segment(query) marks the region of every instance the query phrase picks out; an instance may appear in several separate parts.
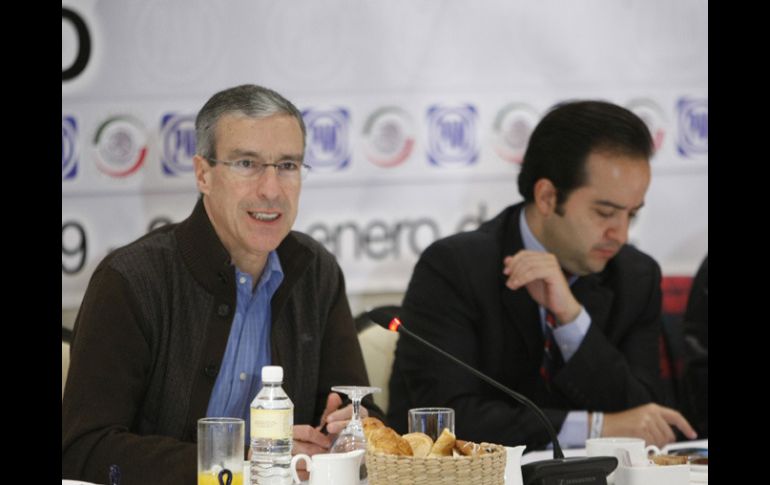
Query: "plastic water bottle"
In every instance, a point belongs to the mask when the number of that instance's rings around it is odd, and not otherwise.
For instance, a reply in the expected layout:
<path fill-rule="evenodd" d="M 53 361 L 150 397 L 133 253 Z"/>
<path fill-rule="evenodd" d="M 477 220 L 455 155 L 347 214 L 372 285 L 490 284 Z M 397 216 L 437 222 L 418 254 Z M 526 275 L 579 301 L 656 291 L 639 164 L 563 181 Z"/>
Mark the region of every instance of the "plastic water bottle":
<path fill-rule="evenodd" d="M 281 386 L 283 378 L 283 369 L 279 366 L 264 366 L 261 372 L 263 387 L 252 402 L 250 408 L 250 419 L 251 463 L 250 476 L 252 485 L 290 485 L 292 481 L 289 470 L 291 460 L 293 415 L 294 405 Z"/>

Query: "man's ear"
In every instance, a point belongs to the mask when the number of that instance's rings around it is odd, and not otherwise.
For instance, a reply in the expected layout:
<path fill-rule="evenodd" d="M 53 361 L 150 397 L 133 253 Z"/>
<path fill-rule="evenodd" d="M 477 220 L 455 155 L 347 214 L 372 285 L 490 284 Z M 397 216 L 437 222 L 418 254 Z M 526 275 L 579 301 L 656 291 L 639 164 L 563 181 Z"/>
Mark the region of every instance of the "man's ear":
<path fill-rule="evenodd" d="M 549 179 L 545 178 L 541 178 L 535 183 L 534 190 L 534 202 L 537 209 L 542 215 L 549 215 L 555 211 L 557 206 L 557 189 Z"/>
<path fill-rule="evenodd" d="M 204 158 L 196 154 L 193 158 L 195 177 L 198 191 L 203 194 L 207 194 L 210 192 L 211 184 L 211 172 L 212 168 Z"/>

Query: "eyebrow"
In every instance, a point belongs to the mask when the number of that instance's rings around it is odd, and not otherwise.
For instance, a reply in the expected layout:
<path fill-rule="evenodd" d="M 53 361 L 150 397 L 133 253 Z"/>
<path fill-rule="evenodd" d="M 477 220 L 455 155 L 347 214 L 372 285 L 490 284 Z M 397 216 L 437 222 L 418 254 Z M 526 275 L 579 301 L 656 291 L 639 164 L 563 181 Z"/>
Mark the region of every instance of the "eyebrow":
<path fill-rule="evenodd" d="M 258 152 L 251 150 L 235 149 L 228 153 L 232 157 L 248 157 L 255 158 L 260 160 L 264 160 L 264 156 Z M 283 154 L 277 158 L 279 161 L 292 160 L 303 160 L 303 154 Z"/>
<path fill-rule="evenodd" d="M 598 200 L 593 202 L 595 204 L 608 207 L 619 210 L 626 210 L 628 207 L 613 202 L 608 200 Z M 644 202 L 635 207 L 630 210 L 636 211 L 640 210 L 644 206 Z"/>

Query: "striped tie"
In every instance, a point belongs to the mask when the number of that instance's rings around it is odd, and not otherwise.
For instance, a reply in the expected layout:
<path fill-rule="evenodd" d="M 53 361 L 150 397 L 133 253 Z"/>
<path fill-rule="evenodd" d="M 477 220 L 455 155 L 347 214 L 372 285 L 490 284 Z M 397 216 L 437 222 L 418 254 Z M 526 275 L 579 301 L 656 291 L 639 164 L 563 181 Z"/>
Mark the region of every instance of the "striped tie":
<path fill-rule="evenodd" d="M 553 313 L 546 309 L 545 320 L 546 322 L 544 334 L 544 350 L 543 357 L 540 369 L 540 374 L 548 386 L 549 386 L 553 376 L 564 364 L 563 358 L 554 340 L 553 333 L 556 321 Z"/>

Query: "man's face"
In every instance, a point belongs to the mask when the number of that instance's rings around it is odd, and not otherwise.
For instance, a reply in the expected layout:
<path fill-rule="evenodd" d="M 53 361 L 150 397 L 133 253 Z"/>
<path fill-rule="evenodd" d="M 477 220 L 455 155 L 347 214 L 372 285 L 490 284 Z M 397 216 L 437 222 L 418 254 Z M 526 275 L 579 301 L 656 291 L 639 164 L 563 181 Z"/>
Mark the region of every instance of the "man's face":
<path fill-rule="evenodd" d="M 279 177 L 275 167 L 267 167 L 263 173 L 248 178 L 219 163 L 212 167 L 201 156 L 195 156 L 197 186 L 204 197 L 204 203 L 215 230 L 234 261 L 263 257 L 276 248 L 290 231 L 296 217 L 302 178 L 289 178 Z M 235 115 L 224 115 L 218 122 L 215 129 L 216 160 L 231 162 L 242 160 L 250 160 L 260 163 L 274 163 L 290 160 L 302 162 L 304 142 L 299 124 L 291 115 L 276 114 L 262 118 L 252 118 Z"/>
<path fill-rule="evenodd" d="M 602 271 L 609 260 L 614 257 L 628 238 L 628 231 L 631 220 L 644 203 L 644 197 L 650 182 L 650 166 L 646 159 L 614 154 L 607 152 L 593 152 L 586 161 L 587 184 L 572 191 L 562 206 L 562 215 L 550 212 L 544 223 L 544 236 L 546 249 L 555 254 L 563 268 L 576 275 L 583 275 Z"/>

